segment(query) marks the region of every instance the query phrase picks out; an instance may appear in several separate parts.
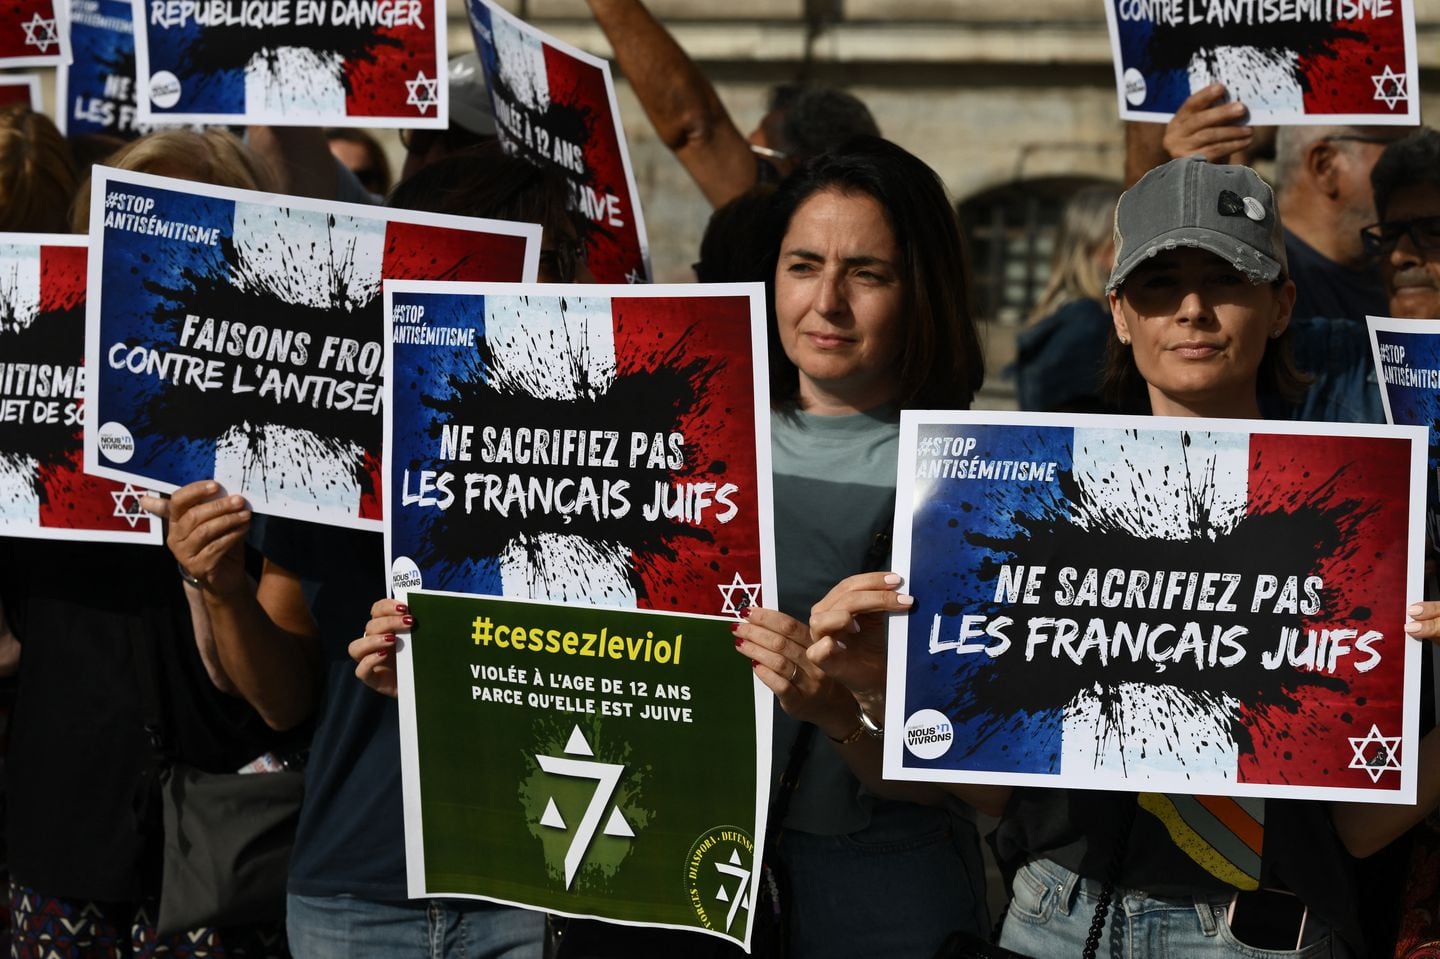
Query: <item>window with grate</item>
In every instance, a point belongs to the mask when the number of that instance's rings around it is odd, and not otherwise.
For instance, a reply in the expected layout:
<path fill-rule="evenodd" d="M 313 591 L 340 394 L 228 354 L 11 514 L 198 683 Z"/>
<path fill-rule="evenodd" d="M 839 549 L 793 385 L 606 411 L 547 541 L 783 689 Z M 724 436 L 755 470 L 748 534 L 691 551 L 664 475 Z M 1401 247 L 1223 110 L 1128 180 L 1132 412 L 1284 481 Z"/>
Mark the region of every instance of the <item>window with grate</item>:
<path fill-rule="evenodd" d="M 971 305 L 977 318 L 1015 326 L 1023 322 L 1037 301 L 1048 280 L 1056 236 L 1064 206 L 1072 194 L 1083 187 L 1108 182 L 1095 177 L 1056 177 L 1022 181 L 991 188 L 962 201 L 957 208 L 970 257 Z"/>

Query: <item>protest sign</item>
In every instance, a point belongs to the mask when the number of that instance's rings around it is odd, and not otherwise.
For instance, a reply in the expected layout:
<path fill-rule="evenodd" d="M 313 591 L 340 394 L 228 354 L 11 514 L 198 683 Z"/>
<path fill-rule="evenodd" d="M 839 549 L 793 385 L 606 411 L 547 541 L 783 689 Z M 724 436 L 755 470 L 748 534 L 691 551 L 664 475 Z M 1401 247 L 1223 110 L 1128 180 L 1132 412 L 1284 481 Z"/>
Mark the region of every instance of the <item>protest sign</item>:
<path fill-rule="evenodd" d="M 35 112 L 42 112 L 40 88 L 40 81 L 37 74 L 0 76 L 0 109 L 16 105 L 25 105 Z"/>
<path fill-rule="evenodd" d="M 1418 124 L 1419 90 L 1413 0 L 1105 0 L 1122 120 L 1167 122 L 1190 94 L 1213 82 L 1224 83 L 1230 98 L 1247 105 L 1249 124 Z"/>
<path fill-rule="evenodd" d="M 760 601 L 760 584 L 772 582 L 769 416 L 763 289 L 759 284 L 614 287 L 390 283 L 386 283 L 389 364 L 397 373 L 385 419 L 392 586 L 599 603 L 698 614 L 736 615 L 738 603 Z"/>
<path fill-rule="evenodd" d="M 68 33 L 66 27 L 64 5 L 53 0 L 9 0 L 0 19 L 0 67 L 64 65 L 69 60 Z"/>
<path fill-rule="evenodd" d="M 387 543 L 395 595 L 408 603 L 421 626 L 398 650 L 411 895 L 472 895 L 616 921 L 695 928 L 745 940 L 770 774 L 770 697 L 735 651 L 730 631 L 745 609 L 775 595 L 763 287 L 758 284 L 616 287 L 385 282 L 388 364 L 395 372 L 386 413 Z M 456 777 L 457 756 L 475 757 L 477 748 L 505 754 L 481 792 Z M 421 588 L 507 599 L 443 598 L 457 612 L 440 628 Z M 615 807 L 614 829 L 595 832 Z"/>
<path fill-rule="evenodd" d="M 0 535 L 63 540 L 160 543 L 160 525 L 138 506 L 143 488 L 83 474 L 82 408 L 86 286 L 86 237 L 39 234 L 0 234 Z"/>
<path fill-rule="evenodd" d="M 1428 433 L 1427 506 L 1426 516 L 1427 550 L 1434 553 L 1440 543 L 1440 320 L 1399 319 L 1368 316 L 1367 320 L 1372 346 L 1372 355 L 1380 384 L 1383 407 L 1388 422 L 1423 427 Z M 1440 647 L 1431 646 L 1431 666 L 1440 689 Z M 1426 583 L 1427 595 L 1434 595 L 1432 577 Z M 1436 701 L 1436 719 L 1440 723 L 1440 701 Z"/>
<path fill-rule="evenodd" d="M 1419 428 L 1164 418 L 908 412 L 903 413 L 894 562 L 916 599 L 913 613 L 891 622 L 885 761 L 886 778 L 1243 796 L 1411 802 L 1415 801 L 1420 646 L 1403 632 L 1406 604 L 1420 595 L 1423 437 Z"/>
<path fill-rule="evenodd" d="M 136 66 L 130 0 L 72 0 L 70 11 L 70 39 L 73 55 L 71 62 L 56 70 L 57 105 L 56 122 L 61 131 L 69 135 L 102 133 L 129 139 L 148 133 L 152 126 L 139 123 L 135 88 Z"/>
<path fill-rule="evenodd" d="M 133 0 L 139 117 L 144 122 L 432 128 L 443 129 L 448 125 L 445 42 L 445 6 L 443 0 Z"/>
<path fill-rule="evenodd" d="M 409 895 L 473 896 L 571 915 L 703 931 L 748 944 L 768 799 L 771 701 L 733 645 L 734 620 L 413 592 L 405 595 L 417 625 L 398 656 Z"/>
<path fill-rule="evenodd" d="M 1381 397 L 1388 422 L 1425 427 L 1428 434 L 1430 468 L 1440 467 L 1440 404 L 1440 320 L 1399 319 L 1369 316 L 1367 320 L 1375 365 L 1382 388 Z"/>
<path fill-rule="evenodd" d="M 230 492 L 245 495 L 257 512 L 356 528 L 379 529 L 381 513 L 381 417 L 383 340 L 382 277 L 487 279 L 533 277 L 538 265 L 540 226 L 277 196 L 95 167 L 91 199 L 90 297 L 87 311 L 86 470 L 171 491 L 193 480 L 214 477 Z"/>
<path fill-rule="evenodd" d="M 541 32 L 488 0 L 466 0 L 472 30 L 490 94 L 500 140 L 510 152 L 557 171 L 570 184 L 572 204 L 590 224 L 585 238 L 587 265 L 597 281 L 604 283 L 641 283 L 650 278 L 648 241 L 609 64 Z"/>

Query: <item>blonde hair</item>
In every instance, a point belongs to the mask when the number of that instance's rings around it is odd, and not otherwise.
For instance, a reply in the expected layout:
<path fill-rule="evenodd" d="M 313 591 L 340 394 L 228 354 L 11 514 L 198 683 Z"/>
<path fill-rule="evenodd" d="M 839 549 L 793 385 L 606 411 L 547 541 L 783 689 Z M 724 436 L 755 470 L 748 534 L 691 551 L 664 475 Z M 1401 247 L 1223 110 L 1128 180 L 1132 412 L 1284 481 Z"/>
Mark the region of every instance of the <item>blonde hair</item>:
<path fill-rule="evenodd" d="M 1074 194 L 1065 207 L 1056 241 L 1049 279 L 1027 322 L 1032 323 L 1050 315 L 1066 303 L 1082 299 L 1104 300 L 1108 269 L 1099 261 L 1098 254 L 1113 238 L 1115 208 L 1122 189 L 1117 185 L 1100 185 L 1083 188 Z"/>
<path fill-rule="evenodd" d="M 65 232 L 67 211 L 77 188 L 77 177 L 68 146 L 56 127 L 47 117 L 23 105 L 0 111 L 0 230 L 18 232 Z"/>
<path fill-rule="evenodd" d="M 118 169 L 166 176 L 221 186 L 272 192 L 276 189 L 276 178 L 269 165 L 263 158 L 228 131 L 217 127 L 198 132 L 187 130 L 169 130 L 156 132 L 126 144 L 109 157 L 105 165 Z M 88 232 L 90 205 L 90 179 L 88 175 L 76 196 L 71 213 L 72 229 L 78 233 Z"/>

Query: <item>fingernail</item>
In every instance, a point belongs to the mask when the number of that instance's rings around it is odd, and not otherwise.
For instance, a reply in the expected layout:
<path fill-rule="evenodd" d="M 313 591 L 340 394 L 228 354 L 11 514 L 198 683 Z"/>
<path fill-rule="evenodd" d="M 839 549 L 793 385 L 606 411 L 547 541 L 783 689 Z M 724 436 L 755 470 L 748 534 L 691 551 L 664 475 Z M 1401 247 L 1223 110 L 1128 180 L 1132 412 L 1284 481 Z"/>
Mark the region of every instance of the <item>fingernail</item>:
<path fill-rule="evenodd" d="M 383 643 L 392 644 L 396 643 L 397 639 L 394 634 L 386 634 L 381 637 Z"/>
<path fill-rule="evenodd" d="M 397 603 L 396 606 L 396 612 L 400 614 L 405 614 L 409 613 L 408 605 Z"/>
<path fill-rule="evenodd" d="M 408 627 L 413 626 L 414 620 L 412 616 L 407 615 L 403 617 L 402 621 L 404 625 Z"/>
<path fill-rule="evenodd" d="M 900 606 L 912 606 L 915 600 L 913 596 L 906 594 L 897 595 L 897 601 Z"/>
<path fill-rule="evenodd" d="M 382 648 L 377 651 L 377 655 L 383 658 L 388 656 L 390 652 L 389 648 Z"/>
<path fill-rule="evenodd" d="M 1423 611 L 1423 606 L 1417 603 L 1406 608 L 1406 613 L 1411 616 L 1419 616 Z"/>
<path fill-rule="evenodd" d="M 1420 633 L 1423 627 L 1420 623 L 1414 622 L 1405 623 L 1404 630 L 1409 634 L 1414 635 Z"/>
<path fill-rule="evenodd" d="M 903 577 L 895 573 L 889 573 L 884 578 L 884 582 L 888 585 L 900 585 L 903 581 Z"/>
<path fill-rule="evenodd" d="M 848 646 L 844 642 L 837 638 L 832 640 L 836 648 L 843 651 L 848 650 Z"/>
<path fill-rule="evenodd" d="M 734 640 L 734 645 L 736 649 L 739 649 L 745 641 L 737 636 Z"/>
<path fill-rule="evenodd" d="M 740 609 L 740 615 L 744 618 L 748 618 L 750 615 L 753 607 L 746 605 Z"/>
<path fill-rule="evenodd" d="M 852 618 L 847 625 L 847 628 L 849 632 L 858 634 L 861 630 L 861 626 L 857 619 Z"/>
<path fill-rule="evenodd" d="M 753 668 L 758 668 L 759 664 L 758 661 L 751 660 L 752 669 Z"/>

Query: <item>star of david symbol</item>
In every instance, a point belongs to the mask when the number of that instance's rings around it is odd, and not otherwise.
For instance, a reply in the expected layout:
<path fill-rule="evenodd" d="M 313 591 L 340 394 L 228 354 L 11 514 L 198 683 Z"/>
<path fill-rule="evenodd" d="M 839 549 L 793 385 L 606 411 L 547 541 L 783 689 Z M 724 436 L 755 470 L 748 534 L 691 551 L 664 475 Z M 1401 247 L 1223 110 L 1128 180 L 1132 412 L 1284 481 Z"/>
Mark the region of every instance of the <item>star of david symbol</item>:
<path fill-rule="evenodd" d="M 438 104 L 438 80 L 434 78 L 427 78 L 422 70 L 417 72 L 416 79 L 404 81 L 407 88 L 407 97 L 406 104 L 416 106 L 422 114 Z"/>
<path fill-rule="evenodd" d="M 139 521 L 148 515 L 140 506 L 140 497 L 147 492 L 142 489 L 138 489 L 127 483 L 122 490 L 109 492 L 115 503 L 112 516 L 125 518 L 132 529 L 138 525 Z"/>
<path fill-rule="evenodd" d="M 745 583 L 737 571 L 730 584 L 717 586 L 724 598 L 721 614 L 729 614 L 741 619 L 746 609 L 759 604 L 761 585 Z M 741 594 L 737 599 L 737 592 Z"/>
<path fill-rule="evenodd" d="M 37 11 L 29 22 L 21 24 L 25 34 L 25 45 L 36 47 L 42 53 L 46 52 L 50 46 L 59 44 L 54 19 L 42 19 Z"/>
<path fill-rule="evenodd" d="M 1348 737 L 1354 755 L 1348 768 L 1355 769 L 1364 769 L 1370 776 L 1373 782 L 1377 782 L 1384 771 L 1401 771 L 1397 753 L 1399 748 L 1400 737 L 1383 737 L 1375 724 L 1365 737 Z"/>
<path fill-rule="evenodd" d="M 725 930 L 729 931 L 740 908 L 748 908 L 746 893 L 751 871 L 742 864 L 737 851 L 732 850 L 728 862 L 715 864 L 716 871 L 721 874 L 720 884 L 716 897 L 719 901 L 729 903 Z M 727 893 L 725 885 L 727 878 L 739 878 L 740 882 L 733 895 Z"/>
<path fill-rule="evenodd" d="M 603 835 L 622 838 L 635 838 L 635 832 L 617 805 L 610 805 L 625 768 L 622 764 L 595 762 L 593 750 L 580 729 L 575 725 L 564 749 L 565 756 L 557 757 L 537 754 L 535 758 L 542 770 L 548 774 L 577 779 L 588 779 L 596 782 L 596 788 L 575 830 L 564 860 L 566 889 L 570 888 L 598 830 L 606 808 L 610 808 L 610 815 L 603 829 Z M 562 831 L 570 829 L 551 795 L 539 821 L 541 826 Z M 584 759 L 572 757 L 592 757 Z"/>
<path fill-rule="evenodd" d="M 1399 102 L 1408 102 L 1407 77 L 1402 73 L 1397 75 L 1387 63 L 1381 74 L 1370 76 L 1375 88 L 1374 99 L 1385 103 L 1388 108 L 1393 109 Z"/>

